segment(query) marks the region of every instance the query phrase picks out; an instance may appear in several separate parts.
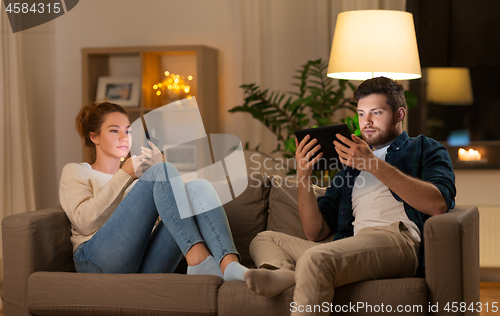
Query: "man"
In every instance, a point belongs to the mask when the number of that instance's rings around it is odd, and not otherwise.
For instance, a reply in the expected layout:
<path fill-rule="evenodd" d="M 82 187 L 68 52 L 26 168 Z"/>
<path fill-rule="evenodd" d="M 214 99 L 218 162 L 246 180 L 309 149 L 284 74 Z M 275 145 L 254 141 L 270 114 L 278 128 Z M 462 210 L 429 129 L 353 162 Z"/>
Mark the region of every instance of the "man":
<path fill-rule="evenodd" d="M 322 156 L 321 152 L 313 161 L 308 160 L 320 149 L 315 140 L 309 141 L 307 136 L 297 147 L 298 203 L 300 217 L 306 240 L 271 231 L 262 232 L 251 242 L 250 251 L 257 267 L 277 270 L 257 269 L 246 271 L 245 278 L 248 285 L 257 295 L 274 296 L 296 283 L 292 315 L 301 311 L 311 311 L 300 314 L 318 315 L 321 311 L 312 307 L 332 301 L 335 287 L 364 280 L 388 278 L 409 277 L 423 274 L 423 227 L 427 218 L 444 213 L 454 207 L 455 188 L 453 171 L 450 158 L 444 146 L 437 142 L 422 135 L 410 139 L 401 126 L 407 111 L 403 87 L 389 78 L 379 77 L 364 81 L 354 92 L 363 140 L 351 134 L 351 140 L 338 134 L 338 139 L 343 143 L 333 142 L 340 160 L 347 167 L 336 174 L 325 195 L 316 200 L 310 182 L 313 166 Z M 317 243 L 332 233 L 336 234 L 332 242 Z"/>

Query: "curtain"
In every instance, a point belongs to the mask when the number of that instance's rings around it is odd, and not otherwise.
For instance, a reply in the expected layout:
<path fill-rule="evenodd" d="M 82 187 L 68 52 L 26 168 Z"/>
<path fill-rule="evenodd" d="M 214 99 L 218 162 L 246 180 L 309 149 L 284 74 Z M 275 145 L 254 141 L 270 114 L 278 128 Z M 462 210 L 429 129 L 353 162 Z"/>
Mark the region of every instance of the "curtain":
<path fill-rule="evenodd" d="M 321 58 L 328 62 L 337 16 L 342 11 L 376 9 L 405 11 L 406 1 L 402 0 L 277 0 L 270 1 L 266 0 L 240 0 L 240 12 L 242 27 L 242 62 L 242 82 L 246 84 L 255 83 L 265 89 L 287 91 L 297 91 L 297 87 L 293 86 L 295 71 L 309 60 Z M 238 128 L 250 143 L 251 147 L 261 143 L 260 150 L 269 153 L 276 148 L 276 137 L 260 122 L 248 115 L 237 113 L 238 117 L 228 124 L 236 124 Z M 248 172 L 259 171 L 274 174 L 286 175 L 286 170 L 265 170 L 263 163 L 264 157 L 249 157 L 253 154 L 246 152 Z"/>
<path fill-rule="evenodd" d="M 22 32 L 13 33 L 5 10 L 0 10 L 0 130 L 0 219 L 12 214 L 34 210 L 34 185 L 28 126 L 26 101 L 23 90 L 27 88 L 23 80 L 22 53 L 21 40 Z M 0 241 L 0 280 L 3 280 L 3 253 L 2 244 Z"/>

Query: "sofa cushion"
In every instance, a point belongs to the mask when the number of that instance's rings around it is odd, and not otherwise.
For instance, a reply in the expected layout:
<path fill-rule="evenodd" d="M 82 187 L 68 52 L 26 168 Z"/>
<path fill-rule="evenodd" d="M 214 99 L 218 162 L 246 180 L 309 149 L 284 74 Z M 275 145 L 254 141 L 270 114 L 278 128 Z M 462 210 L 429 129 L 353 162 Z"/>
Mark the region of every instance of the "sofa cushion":
<path fill-rule="evenodd" d="M 297 195 L 297 182 L 289 179 L 276 176 L 271 176 L 271 187 L 269 199 L 269 207 L 270 211 L 267 225 L 267 229 L 288 234 L 294 236 L 306 239 L 301 224 L 298 210 Z M 324 195 L 327 189 L 314 186 L 314 192 L 316 197 Z"/>
<path fill-rule="evenodd" d="M 293 299 L 293 293 L 294 287 L 287 290 L 280 295 L 273 297 L 267 297 L 256 295 L 247 287 L 246 283 L 237 281 L 224 282 L 224 284 L 220 287 L 218 299 L 219 316 L 232 316 L 236 315 L 241 316 L 267 316 L 290 316 L 290 310 L 289 306 Z"/>
<path fill-rule="evenodd" d="M 427 288 L 425 280 L 420 278 L 402 278 L 398 279 L 377 280 L 360 282 L 343 286 L 335 289 L 335 296 L 332 305 L 328 305 L 329 308 L 345 309 L 342 313 L 335 313 L 331 315 L 382 315 L 396 313 L 399 305 L 412 311 L 407 310 L 400 314 L 409 315 L 427 315 Z M 269 298 L 253 294 L 243 282 L 232 281 L 224 283 L 221 287 L 218 298 L 219 316 L 229 316 L 236 315 L 245 316 L 260 315 L 279 316 L 289 315 L 292 307 L 294 286 L 278 296 Z M 382 303 L 386 312 L 391 305 L 392 313 L 381 312 Z M 358 302 L 364 306 L 359 305 L 360 309 L 352 311 L 352 305 L 357 306 Z M 369 305 L 371 305 L 371 313 Z"/>
<path fill-rule="evenodd" d="M 248 248 L 253 238 L 260 232 L 266 229 L 268 214 L 270 186 L 268 177 L 259 173 L 252 173 L 248 178 L 248 187 L 244 192 L 233 200 L 225 204 L 224 207 L 229 222 L 235 245 L 241 257 L 241 263 L 250 268 L 255 267 L 253 261 L 250 257 Z"/>
<path fill-rule="evenodd" d="M 377 315 L 382 315 L 395 313 L 407 316 L 414 315 L 427 315 L 428 310 L 427 297 L 427 285 L 425 279 L 421 278 L 402 278 L 398 279 L 389 279 L 365 281 L 346 285 L 336 289 L 335 296 L 333 302 L 334 306 L 347 306 L 354 304 L 363 303 L 364 307 L 355 312 L 350 311 L 346 313 L 342 313 L 342 315 L 358 315 L 362 314 Z M 397 308 L 404 308 L 403 312 L 399 312 Z M 382 305 L 386 308 L 381 311 Z M 389 306 L 393 312 L 389 312 Z"/>
<path fill-rule="evenodd" d="M 104 315 L 108 316 L 117 315 L 217 315 L 217 298 L 219 287 L 223 282 L 222 278 L 216 276 L 202 275 L 156 274 L 97 274 L 54 272 L 35 272 L 28 279 L 28 309 L 35 315 Z"/>

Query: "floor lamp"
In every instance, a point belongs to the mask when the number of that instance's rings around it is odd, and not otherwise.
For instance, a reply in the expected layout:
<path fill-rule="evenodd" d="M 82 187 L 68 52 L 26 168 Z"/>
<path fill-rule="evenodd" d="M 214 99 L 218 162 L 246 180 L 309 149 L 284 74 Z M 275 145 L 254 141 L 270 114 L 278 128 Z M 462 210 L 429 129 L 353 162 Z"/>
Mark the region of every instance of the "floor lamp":
<path fill-rule="evenodd" d="M 414 25 L 412 14 L 407 12 L 383 10 L 360 10 L 343 12 L 338 15 L 331 51 L 327 75 L 332 78 L 355 80 L 363 80 L 375 77 L 382 76 L 397 80 L 417 79 L 421 77 L 421 72 Z"/>

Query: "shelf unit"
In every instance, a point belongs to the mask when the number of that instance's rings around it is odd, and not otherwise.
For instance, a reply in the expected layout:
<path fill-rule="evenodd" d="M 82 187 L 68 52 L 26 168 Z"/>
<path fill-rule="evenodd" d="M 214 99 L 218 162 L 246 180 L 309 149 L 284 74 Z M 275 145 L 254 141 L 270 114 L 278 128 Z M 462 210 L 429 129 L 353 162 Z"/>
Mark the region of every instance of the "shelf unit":
<path fill-rule="evenodd" d="M 197 102 L 207 135 L 213 133 L 219 133 L 219 87 L 218 64 L 218 50 L 202 45 L 188 45 L 184 46 L 155 46 L 82 48 L 82 55 L 82 88 L 83 106 L 95 101 L 99 76 L 130 76 L 131 72 L 141 78 L 141 92 L 140 103 L 138 107 L 125 107 L 131 122 L 148 112 L 164 105 L 153 89 L 154 84 L 163 81 L 165 68 L 176 65 L 164 66 L 166 58 L 172 60 L 174 64 L 186 64 L 184 68 L 193 69 L 193 84 L 195 88 L 191 94 L 196 97 Z M 84 148 L 83 160 L 89 162 L 92 158 L 89 150 Z"/>

